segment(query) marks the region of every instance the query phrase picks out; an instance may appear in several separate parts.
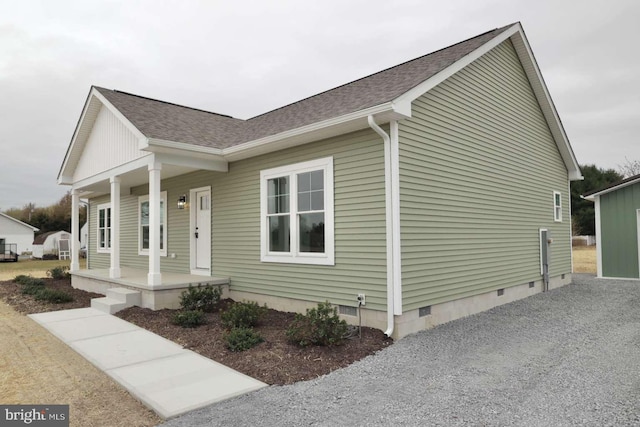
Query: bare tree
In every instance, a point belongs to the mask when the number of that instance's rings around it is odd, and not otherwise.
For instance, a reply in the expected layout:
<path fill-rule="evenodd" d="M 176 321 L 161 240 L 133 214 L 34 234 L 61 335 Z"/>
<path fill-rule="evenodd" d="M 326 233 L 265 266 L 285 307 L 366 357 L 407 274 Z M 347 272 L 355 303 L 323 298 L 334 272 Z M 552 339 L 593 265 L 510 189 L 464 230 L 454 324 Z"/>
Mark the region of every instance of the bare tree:
<path fill-rule="evenodd" d="M 630 160 L 625 157 L 625 161 L 622 165 L 618 165 L 618 171 L 626 178 L 640 174 L 640 160 Z"/>

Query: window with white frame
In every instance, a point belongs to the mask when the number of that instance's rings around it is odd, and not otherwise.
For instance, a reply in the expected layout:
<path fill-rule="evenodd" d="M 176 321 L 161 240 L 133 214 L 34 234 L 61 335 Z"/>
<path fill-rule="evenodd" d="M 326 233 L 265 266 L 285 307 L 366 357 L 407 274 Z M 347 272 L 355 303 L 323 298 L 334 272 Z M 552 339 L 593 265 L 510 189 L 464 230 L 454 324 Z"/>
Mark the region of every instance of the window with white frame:
<path fill-rule="evenodd" d="M 105 204 L 97 205 L 97 252 L 102 253 L 106 253 L 110 252 L 111 244 L 111 208 L 109 203 Z"/>
<path fill-rule="evenodd" d="M 559 192 L 554 191 L 553 193 L 554 211 L 554 219 L 557 223 L 562 221 L 562 208 L 561 193 Z"/>
<path fill-rule="evenodd" d="M 306 162 L 261 171 L 261 260 L 265 262 L 275 262 L 328 265 L 334 265 L 333 186 L 333 158 L 329 157 Z"/>
<path fill-rule="evenodd" d="M 139 240 L 139 255 L 149 255 L 150 236 L 149 212 L 149 195 L 138 197 L 138 218 Z M 165 191 L 160 193 L 160 256 L 167 256 L 167 229 L 166 225 L 167 211 L 167 206 L 166 202 L 167 196 L 167 192 Z"/>

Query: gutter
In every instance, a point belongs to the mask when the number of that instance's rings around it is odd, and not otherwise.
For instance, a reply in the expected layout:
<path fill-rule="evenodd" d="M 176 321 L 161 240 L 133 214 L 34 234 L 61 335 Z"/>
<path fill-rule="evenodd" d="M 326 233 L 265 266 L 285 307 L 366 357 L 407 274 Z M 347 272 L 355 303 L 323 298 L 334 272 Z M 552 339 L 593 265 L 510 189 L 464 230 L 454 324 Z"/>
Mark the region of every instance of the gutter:
<path fill-rule="evenodd" d="M 396 298 L 396 293 L 399 293 L 400 276 L 399 265 L 399 234 L 395 233 L 397 227 L 399 232 L 399 216 L 395 214 L 398 210 L 398 206 L 394 206 L 394 189 L 392 161 L 392 144 L 391 137 L 377 125 L 372 115 L 368 115 L 368 125 L 384 140 L 385 180 L 385 199 L 386 221 L 387 276 L 387 329 L 384 335 L 391 336 L 394 331 L 395 321 L 394 317 L 396 302 L 400 302 L 399 298 Z"/>

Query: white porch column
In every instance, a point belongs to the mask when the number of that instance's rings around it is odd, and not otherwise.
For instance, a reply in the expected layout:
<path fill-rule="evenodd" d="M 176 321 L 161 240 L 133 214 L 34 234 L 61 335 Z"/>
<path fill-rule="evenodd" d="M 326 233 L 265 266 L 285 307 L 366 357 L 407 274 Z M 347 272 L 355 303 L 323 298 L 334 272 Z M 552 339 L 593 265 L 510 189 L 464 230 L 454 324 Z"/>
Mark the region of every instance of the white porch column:
<path fill-rule="evenodd" d="M 71 240 L 70 244 L 71 258 L 70 271 L 74 272 L 79 270 L 79 222 L 79 193 L 75 188 L 71 193 Z"/>
<path fill-rule="evenodd" d="M 114 176 L 110 178 L 111 189 L 111 243 L 110 266 L 109 274 L 110 278 L 116 279 L 121 277 L 120 260 L 120 176 Z"/>
<path fill-rule="evenodd" d="M 162 165 L 158 162 L 153 162 L 148 166 L 149 174 L 149 261 L 148 284 L 152 286 L 161 284 L 160 259 L 160 201 L 161 171 Z"/>

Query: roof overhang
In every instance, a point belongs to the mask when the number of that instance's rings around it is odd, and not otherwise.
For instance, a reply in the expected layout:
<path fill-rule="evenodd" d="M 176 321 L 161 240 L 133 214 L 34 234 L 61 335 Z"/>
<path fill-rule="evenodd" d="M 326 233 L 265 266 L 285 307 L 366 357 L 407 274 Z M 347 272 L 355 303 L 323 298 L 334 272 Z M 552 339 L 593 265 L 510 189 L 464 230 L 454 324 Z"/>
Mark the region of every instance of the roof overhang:
<path fill-rule="evenodd" d="M 116 115 L 139 139 L 139 149 L 153 153 L 160 159 L 210 169 L 212 163 L 216 170 L 227 170 L 227 163 L 252 157 L 363 129 L 368 128 L 368 117 L 372 115 L 379 124 L 411 117 L 412 102 L 486 53 L 508 39 L 512 41 L 568 172 L 569 180 L 579 180 L 583 179 L 580 169 L 562 124 L 543 79 L 521 25 L 517 23 L 467 55 L 422 83 L 406 92 L 392 101 L 262 138 L 225 148 L 216 148 L 146 137 L 95 88 L 91 89 L 58 176 L 58 183 L 73 185 L 73 173 L 96 118 L 99 108 L 103 105 Z"/>
<path fill-rule="evenodd" d="M 34 232 L 40 231 L 39 230 L 39 228 L 34 227 L 30 225 L 8 215 L 1 212 L 0 211 L 0 216 L 4 217 L 21 225 L 32 230 Z"/>
<path fill-rule="evenodd" d="M 541 109 L 568 172 L 569 180 L 580 180 L 584 179 L 579 168 L 578 163 L 567 136 L 538 66 L 523 29 L 520 23 L 516 23 L 486 43 L 417 86 L 403 94 L 394 101 L 398 104 L 409 104 L 427 92 L 508 39 L 510 39 L 518 55 Z M 411 108 L 404 105 L 404 109 Z"/>
<path fill-rule="evenodd" d="M 635 175 L 619 182 L 619 183 L 588 193 L 581 198 L 591 201 L 595 201 L 595 198 L 602 195 L 613 192 L 625 187 L 640 183 L 640 175 Z"/>

